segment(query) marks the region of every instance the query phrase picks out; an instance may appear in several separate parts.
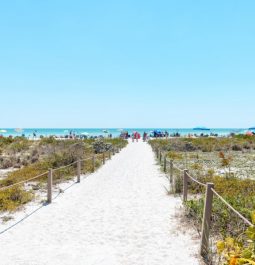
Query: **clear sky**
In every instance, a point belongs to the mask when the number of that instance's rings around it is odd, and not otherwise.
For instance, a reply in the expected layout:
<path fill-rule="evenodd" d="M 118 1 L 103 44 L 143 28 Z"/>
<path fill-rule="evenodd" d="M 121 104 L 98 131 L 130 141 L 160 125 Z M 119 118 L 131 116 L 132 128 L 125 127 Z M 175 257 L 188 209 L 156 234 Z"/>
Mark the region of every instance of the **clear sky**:
<path fill-rule="evenodd" d="M 255 0 L 174 0 L 130 0 L 126 1 L 46 0 L 41 1 L 27 0 L 11 0 L 0 2 L 0 127 L 162 127 L 193 127 L 197 126 L 218 127 L 246 127 L 255 126 Z"/>

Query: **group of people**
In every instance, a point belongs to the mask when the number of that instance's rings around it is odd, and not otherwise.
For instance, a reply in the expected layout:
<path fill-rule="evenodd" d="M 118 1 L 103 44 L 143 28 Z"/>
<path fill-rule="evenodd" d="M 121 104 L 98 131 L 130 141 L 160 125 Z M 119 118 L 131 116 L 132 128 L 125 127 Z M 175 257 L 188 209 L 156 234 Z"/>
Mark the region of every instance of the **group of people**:
<path fill-rule="evenodd" d="M 132 135 L 132 142 L 136 141 L 137 143 L 138 141 L 141 137 L 139 133 L 137 132 L 133 132 Z"/>
<path fill-rule="evenodd" d="M 134 141 L 138 142 L 138 141 L 141 137 L 140 133 L 136 132 L 132 133 L 132 142 L 136 142 Z M 148 139 L 148 135 L 145 131 L 143 134 L 143 140 L 145 143 Z"/>

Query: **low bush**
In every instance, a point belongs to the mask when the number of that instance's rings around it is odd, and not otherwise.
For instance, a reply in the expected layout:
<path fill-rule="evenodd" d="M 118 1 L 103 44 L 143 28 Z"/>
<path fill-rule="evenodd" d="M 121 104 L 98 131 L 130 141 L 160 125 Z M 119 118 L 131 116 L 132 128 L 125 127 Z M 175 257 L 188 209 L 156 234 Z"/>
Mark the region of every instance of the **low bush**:
<path fill-rule="evenodd" d="M 155 152 L 159 147 L 162 151 L 171 152 L 175 151 L 175 156 L 180 157 L 183 155 L 183 142 L 191 143 L 193 147 L 200 151 L 200 154 L 191 153 L 192 161 L 189 165 L 191 175 L 203 183 L 213 182 L 215 190 L 231 205 L 248 220 L 255 224 L 255 181 L 249 178 L 245 179 L 236 177 L 232 170 L 238 170 L 240 167 L 247 171 L 247 165 L 251 166 L 254 158 L 254 154 L 248 155 L 254 147 L 255 141 L 255 136 L 238 136 L 230 138 L 205 138 L 191 139 L 151 140 L 150 143 Z M 213 200 L 211 230 L 210 235 L 214 238 L 223 238 L 217 243 L 219 263 L 216 264 L 233 265 L 250 264 L 255 265 L 255 227 L 247 228 L 247 224 L 221 201 L 216 195 Z M 192 218 L 199 231 L 201 229 L 205 199 L 205 188 L 191 181 L 188 183 L 188 200 L 185 204 L 186 213 L 188 217 Z M 178 175 L 177 171 L 174 171 L 176 192 L 182 192 L 183 189 L 182 176 Z M 184 159 L 180 159 L 176 164 L 183 169 Z M 225 170 L 224 177 L 216 175 L 222 168 Z M 218 158 L 213 161 L 209 159 L 217 154 Z M 202 155 L 202 152 L 216 152 L 213 154 L 206 154 Z M 176 142 L 181 143 L 177 150 L 176 146 Z M 210 255 L 214 253 L 214 246 Z M 232 156 L 236 150 L 236 156 Z M 248 173 L 247 177 L 252 177 Z M 185 154 L 190 151 L 186 150 Z M 243 159 L 248 157 L 248 160 Z"/>
<path fill-rule="evenodd" d="M 232 151 L 242 151 L 243 148 L 248 150 L 254 148 L 255 144 L 255 136 L 238 136 L 240 135 L 232 137 L 226 138 L 225 137 L 209 138 L 199 137 L 201 138 L 184 138 L 162 139 L 154 139 L 149 141 L 149 143 L 153 148 L 155 150 L 159 148 L 163 151 L 174 151 L 185 152 L 183 151 L 192 152 L 198 150 L 203 152 L 224 151 L 234 150 Z"/>
<path fill-rule="evenodd" d="M 7 211 L 11 212 L 16 210 L 21 207 L 28 202 L 32 200 L 33 196 L 34 195 L 30 192 L 25 191 L 25 190 L 20 187 L 16 187 L 9 189 L 0 192 L 0 211 Z"/>
<path fill-rule="evenodd" d="M 41 150 L 32 149 L 31 155 L 28 155 L 26 159 L 16 158 L 15 162 L 17 167 L 23 164 L 23 167 L 8 174 L 7 178 L 0 180 L 0 187 L 8 186 L 18 182 L 28 180 L 34 177 L 42 174 L 46 172 L 51 168 L 53 169 L 65 166 L 73 163 L 79 159 L 93 156 L 94 152 L 93 148 L 90 144 L 96 141 L 91 139 L 85 140 L 72 140 L 60 141 L 53 138 L 42 138 L 39 143 L 39 147 L 44 149 L 45 153 L 40 156 Z M 16 187 L 2 191 L 0 191 L 0 211 L 12 211 L 17 209 L 29 201 L 33 198 L 33 194 L 31 191 L 27 191 L 20 187 Z M 77 173 L 77 165 L 76 163 L 71 166 L 53 172 L 53 183 L 56 184 L 73 178 Z M 93 161 L 91 159 L 86 161 L 82 162 L 82 173 L 89 173 L 93 172 Z M 122 139 L 108 139 L 104 141 L 110 146 L 117 145 L 120 147 L 124 147 L 127 143 L 127 141 Z M 100 155 L 95 162 L 95 169 L 101 166 L 103 155 Z M 47 174 L 35 180 L 40 184 L 46 183 L 47 179 Z M 6 162 L 5 168 L 8 168 L 14 165 L 11 160 L 4 160 L 0 163 Z M 15 143 L 12 138 L 4 141 L 7 145 Z"/>
<path fill-rule="evenodd" d="M 219 257 L 219 260 L 220 264 L 239 265 L 245 265 L 243 264 L 251 265 L 255 265 L 255 227 L 253 226 L 247 229 L 244 233 L 235 238 L 231 237 L 228 237 L 221 241 L 217 241 L 217 249 Z M 252 223 L 255 225 L 255 214 L 253 211 L 251 214 Z"/>

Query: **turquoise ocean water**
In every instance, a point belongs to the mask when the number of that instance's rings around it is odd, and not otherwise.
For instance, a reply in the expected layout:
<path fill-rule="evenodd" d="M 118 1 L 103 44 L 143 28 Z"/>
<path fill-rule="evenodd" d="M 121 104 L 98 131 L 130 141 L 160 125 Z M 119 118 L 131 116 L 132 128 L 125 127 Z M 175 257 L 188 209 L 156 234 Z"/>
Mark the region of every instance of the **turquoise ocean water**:
<path fill-rule="evenodd" d="M 76 135 L 87 135 L 88 137 L 93 136 L 99 136 L 101 135 L 106 136 L 110 134 L 114 137 L 119 136 L 122 130 L 128 131 L 130 134 L 134 131 L 141 133 L 145 132 L 149 133 L 154 130 L 159 130 L 163 132 L 167 131 L 171 134 L 178 133 L 183 136 L 190 134 L 198 134 L 198 135 L 202 133 L 207 134 L 214 133 L 212 134 L 217 134 L 221 136 L 226 136 L 232 133 L 246 133 L 248 129 L 242 128 L 220 128 L 210 129 L 210 131 L 199 130 L 195 130 L 191 128 L 184 129 L 174 128 L 99 128 L 101 129 L 95 128 L 52 128 L 28 128 L 23 129 L 5 128 L 0 128 L 0 135 L 7 136 L 11 135 L 14 136 L 21 136 L 23 133 L 27 137 L 32 137 L 34 131 L 37 137 L 41 136 L 49 136 L 53 135 L 58 136 L 63 136 L 68 135 L 70 131 L 75 132 Z"/>

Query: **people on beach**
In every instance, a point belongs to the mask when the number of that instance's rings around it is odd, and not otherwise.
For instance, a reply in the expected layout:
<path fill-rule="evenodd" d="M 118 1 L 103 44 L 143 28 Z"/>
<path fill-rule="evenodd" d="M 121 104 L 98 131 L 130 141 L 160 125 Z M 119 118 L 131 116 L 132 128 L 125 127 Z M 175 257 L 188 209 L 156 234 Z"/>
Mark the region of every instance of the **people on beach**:
<path fill-rule="evenodd" d="M 146 142 L 147 138 L 147 133 L 145 131 L 143 134 L 143 142 Z"/>
<path fill-rule="evenodd" d="M 135 136 L 136 142 L 138 142 L 138 133 L 136 131 Z"/>
<path fill-rule="evenodd" d="M 141 136 L 138 132 L 133 132 L 132 135 L 132 142 L 136 141 L 137 142 L 138 142 Z"/>

